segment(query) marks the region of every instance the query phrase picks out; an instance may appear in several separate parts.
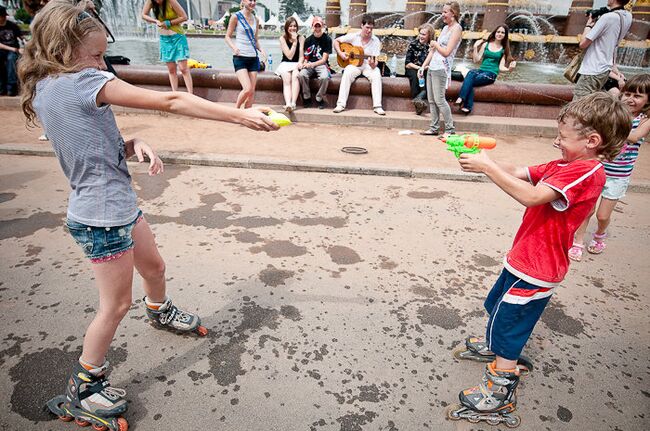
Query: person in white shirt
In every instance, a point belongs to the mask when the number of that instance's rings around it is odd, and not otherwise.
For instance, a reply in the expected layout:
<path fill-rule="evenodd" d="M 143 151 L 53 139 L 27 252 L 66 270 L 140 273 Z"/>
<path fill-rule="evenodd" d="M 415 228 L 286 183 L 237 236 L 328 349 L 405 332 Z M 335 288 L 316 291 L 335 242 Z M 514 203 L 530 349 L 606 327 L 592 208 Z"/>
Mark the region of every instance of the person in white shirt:
<path fill-rule="evenodd" d="M 574 100 L 601 90 L 608 79 L 610 71 L 618 72 L 615 62 L 616 51 L 619 44 L 631 27 L 632 21 L 632 14 L 623 8 L 630 0 L 607 0 L 607 7 L 611 10 L 596 20 L 590 15 L 584 30 L 582 39 L 579 44 L 580 48 L 585 51 L 581 66 L 578 72 L 580 76 L 574 87 Z"/>
<path fill-rule="evenodd" d="M 343 72 L 339 90 L 339 94 L 336 107 L 332 112 L 339 113 L 345 109 L 351 86 L 355 79 L 361 74 L 370 81 L 373 105 L 373 111 L 379 115 L 386 115 L 382 107 L 382 90 L 381 73 L 378 67 L 377 57 L 380 53 L 381 49 L 381 43 L 377 37 L 373 35 L 374 23 L 374 19 L 371 15 L 365 14 L 362 18 L 362 25 L 360 33 L 347 34 L 334 40 L 334 47 L 339 57 L 345 61 L 349 57 L 341 50 L 340 43 L 349 43 L 353 45 L 362 47 L 365 56 L 371 56 L 364 59 L 363 64 L 359 67 L 352 65 L 346 66 Z"/>

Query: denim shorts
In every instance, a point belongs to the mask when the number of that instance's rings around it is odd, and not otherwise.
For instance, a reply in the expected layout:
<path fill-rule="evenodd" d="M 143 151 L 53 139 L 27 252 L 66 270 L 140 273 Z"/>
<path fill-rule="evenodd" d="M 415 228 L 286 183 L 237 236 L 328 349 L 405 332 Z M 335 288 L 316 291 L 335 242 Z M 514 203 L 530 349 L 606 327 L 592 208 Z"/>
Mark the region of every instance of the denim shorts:
<path fill-rule="evenodd" d="M 612 200 L 618 200 L 622 199 L 625 195 L 630 181 L 630 177 L 607 177 L 606 182 L 600 195 L 604 198 Z"/>
<path fill-rule="evenodd" d="M 143 217 L 142 211 L 138 209 L 138 215 L 132 222 L 124 226 L 106 227 L 94 227 L 68 220 L 66 222 L 66 227 L 69 232 L 77 244 L 81 246 L 86 256 L 90 259 L 92 263 L 100 263 L 118 258 L 135 246 L 132 237 L 132 231 L 134 227 Z"/>
<path fill-rule="evenodd" d="M 258 57 L 254 57 L 240 56 L 235 55 L 233 58 L 233 63 L 235 71 L 237 71 L 241 69 L 245 69 L 250 72 L 257 72 L 260 70 L 260 66 Z"/>

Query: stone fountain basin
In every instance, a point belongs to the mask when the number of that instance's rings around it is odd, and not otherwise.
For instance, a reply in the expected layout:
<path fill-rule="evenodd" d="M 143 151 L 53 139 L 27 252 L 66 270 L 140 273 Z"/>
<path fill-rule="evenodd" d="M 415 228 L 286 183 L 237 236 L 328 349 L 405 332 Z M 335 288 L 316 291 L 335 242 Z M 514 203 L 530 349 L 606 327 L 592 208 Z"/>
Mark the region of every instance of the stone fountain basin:
<path fill-rule="evenodd" d="M 550 119 L 556 118 L 561 107 L 572 99 L 572 85 L 564 85 L 524 83 L 497 83 L 489 86 L 476 88 L 474 114 L 487 116 Z M 241 88 L 234 72 L 230 70 L 206 69 L 193 69 L 192 74 L 196 94 L 211 101 L 234 103 Z M 114 66 L 120 78 L 131 84 L 159 90 L 170 91 L 166 66 Z M 384 77 L 383 82 L 383 107 L 388 111 L 413 111 L 408 79 L 401 77 Z M 283 105 L 282 86 L 282 79 L 270 72 L 263 72 L 258 75 L 255 100 L 255 104 Z M 370 84 L 365 78 L 359 78 L 353 83 L 347 109 L 371 109 Z M 334 74 L 330 83 L 327 94 L 328 108 L 334 108 L 337 98 L 342 74 Z M 453 80 L 447 92 L 447 100 L 452 101 L 457 98 L 461 83 Z M 317 92 L 317 81 L 311 80 L 312 95 Z M 455 115 L 461 115 L 454 106 Z M 178 76 L 182 84 L 182 76 Z"/>

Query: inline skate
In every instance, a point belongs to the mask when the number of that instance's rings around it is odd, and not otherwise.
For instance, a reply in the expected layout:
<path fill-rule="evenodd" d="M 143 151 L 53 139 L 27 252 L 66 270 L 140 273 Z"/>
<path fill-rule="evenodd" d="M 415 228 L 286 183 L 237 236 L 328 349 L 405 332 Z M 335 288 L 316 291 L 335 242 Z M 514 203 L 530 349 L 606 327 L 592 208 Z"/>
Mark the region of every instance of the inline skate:
<path fill-rule="evenodd" d="M 491 362 L 496 359 L 496 355 L 488 349 L 488 345 L 484 339 L 476 337 L 468 337 L 465 341 L 465 346 L 457 348 L 453 352 L 454 357 L 457 359 L 473 360 L 479 362 Z M 518 360 L 517 365 L 521 376 L 527 376 L 533 369 L 533 365 L 531 361 L 528 357 L 521 355 Z"/>
<path fill-rule="evenodd" d="M 503 423 L 510 428 L 518 427 L 522 421 L 518 416 L 513 414 L 516 408 L 516 391 L 520 378 L 518 369 L 510 370 L 502 370 L 496 369 L 496 361 L 486 365 L 486 370 L 481 385 L 459 392 L 460 405 L 456 403 L 447 409 L 447 418 L 451 420 L 465 419 L 472 423 L 477 423 L 482 420 L 491 425 L 498 425 Z"/>
<path fill-rule="evenodd" d="M 106 371 L 108 367 L 107 360 L 101 367 L 88 370 L 78 363 L 74 367 L 67 383 L 65 394 L 57 396 L 47 402 L 46 407 L 61 420 L 65 422 L 73 421 L 79 426 L 83 427 L 91 425 L 94 430 L 101 431 L 128 431 L 128 422 L 121 415 L 127 410 L 126 391 L 122 389 L 111 387 L 106 378 Z"/>
<path fill-rule="evenodd" d="M 498 425 L 503 422 L 508 428 L 517 428 L 521 422 L 521 418 L 513 413 L 517 406 L 516 390 L 519 383 L 519 370 L 502 370 L 496 369 L 496 361 L 485 366 L 485 374 L 480 385 L 461 391 L 458 395 L 461 404 L 450 405 L 447 411 L 447 418 L 454 421 L 465 419 L 472 423 L 477 423 L 484 420 L 490 425 Z"/>
<path fill-rule="evenodd" d="M 181 310 L 172 303 L 171 299 L 168 296 L 163 304 L 158 309 L 154 309 L 147 305 L 146 298 L 144 298 L 145 302 L 146 313 L 153 326 L 160 329 L 167 329 L 178 333 L 195 332 L 200 336 L 204 336 L 208 334 L 208 329 L 200 325 L 201 321 L 199 316 L 195 314 Z"/>

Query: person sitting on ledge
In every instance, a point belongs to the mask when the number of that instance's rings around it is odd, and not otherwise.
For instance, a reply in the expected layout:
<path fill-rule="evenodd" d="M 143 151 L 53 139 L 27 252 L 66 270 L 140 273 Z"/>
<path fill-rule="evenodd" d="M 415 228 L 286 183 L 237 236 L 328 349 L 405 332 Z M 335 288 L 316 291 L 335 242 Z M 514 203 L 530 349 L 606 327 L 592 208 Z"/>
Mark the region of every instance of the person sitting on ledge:
<path fill-rule="evenodd" d="M 279 38 L 282 55 L 282 60 L 275 72 L 275 74 L 281 77 L 283 81 L 283 94 L 285 102 L 283 109 L 288 113 L 292 112 L 296 107 L 296 102 L 299 92 L 299 83 L 294 73 L 303 55 L 305 37 L 298 34 L 298 25 L 297 20 L 293 17 L 289 17 L 284 24 L 284 32 Z"/>
<path fill-rule="evenodd" d="M 373 35 L 374 19 L 369 13 L 362 16 L 362 25 L 360 33 L 349 33 L 339 37 L 334 40 L 334 47 L 339 57 L 344 61 L 348 60 L 348 54 L 342 51 L 340 45 L 342 43 L 349 43 L 356 47 L 363 47 L 364 57 L 362 65 L 358 67 L 351 64 L 347 65 L 343 72 L 340 84 L 337 106 L 332 112 L 339 113 L 345 110 L 351 86 L 355 79 L 362 74 L 370 81 L 373 106 L 373 111 L 379 115 L 386 115 L 382 107 L 382 91 L 381 72 L 377 66 L 378 62 L 376 57 L 380 55 L 381 47 L 381 43 L 379 39 Z"/>
<path fill-rule="evenodd" d="M 312 35 L 307 38 L 304 45 L 304 55 L 298 65 L 297 70 L 293 72 L 299 79 L 302 90 L 303 103 L 305 107 L 310 107 L 312 101 L 309 80 L 312 76 L 317 75 L 319 82 L 319 89 L 315 97 L 319 109 L 325 109 L 325 97 L 331 76 L 328 62 L 332 49 L 332 41 L 329 35 L 324 32 L 324 24 L 321 17 L 317 16 L 312 19 L 312 27 L 313 31 Z"/>
<path fill-rule="evenodd" d="M 470 113 L 473 107 L 474 97 L 474 88 L 477 87 L 490 85 L 495 82 L 499 72 L 507 72 L 511 71 L 516 67 L 516 63 L 511 56 L 508 35 L 510 29 L 504 24 L 499 26 L 488 36 L 487 41 L 484 39 L 480 39 L 475 42 L 473 46 L 473 53 L 472 58 L 475 63 L 481 62 L 479 69 L 473 69 L 469 71 L 465 77 L 457 99 L 455 103 L 461 107 L 461 111 L 466 114 Z"/>
<path fill-rule="evenodd" d="M 420 77 L 418 74 L 429 52 L 429 44 L 434 35 L 434 29 L 432 25 L 427 23 L 420 27 L 418 37 L 409 44 L 406 54 L 405 61 L 405 72 L 406 76 L 409 80 L 412 100 L 418 116 L 426 109 L 428 103 L 426 100 L 427 95 L 426 91 L 426 71 L 422 70 Z"/>

